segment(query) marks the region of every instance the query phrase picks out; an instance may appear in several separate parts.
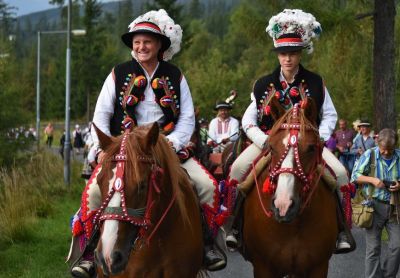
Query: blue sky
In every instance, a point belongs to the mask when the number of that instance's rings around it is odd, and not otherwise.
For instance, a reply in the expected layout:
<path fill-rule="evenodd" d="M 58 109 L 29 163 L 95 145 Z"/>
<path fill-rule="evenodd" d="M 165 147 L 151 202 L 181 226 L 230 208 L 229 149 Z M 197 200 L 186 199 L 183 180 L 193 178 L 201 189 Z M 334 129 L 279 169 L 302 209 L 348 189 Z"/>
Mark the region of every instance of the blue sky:
<path fill-rule="evenodd" d="M 31 13 L 49 9 L 57 7 L 57 6 L 49 4 L 49 0 L 4 0 L 2 1 L 9 5 L 17 8 L 16 12 L 15 10 L 17 16 L 23 15 Z M 106 2 L 115 1 L 117 0 L 102 0 L 99 2 Z M 65 0 L 65 3 L 67 3 L 67 0 Z"/>

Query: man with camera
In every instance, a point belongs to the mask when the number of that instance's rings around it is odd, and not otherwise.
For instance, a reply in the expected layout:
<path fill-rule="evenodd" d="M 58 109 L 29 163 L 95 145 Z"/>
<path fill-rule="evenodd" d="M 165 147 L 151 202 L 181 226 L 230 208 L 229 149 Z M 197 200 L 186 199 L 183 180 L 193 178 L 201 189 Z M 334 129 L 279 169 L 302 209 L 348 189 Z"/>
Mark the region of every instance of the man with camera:
<path fill-rule="evenodd" d="M 362 187 L 365 196 L 371 196 L 374 209 L 372 226 L 366 229 L 366 243 L 365 278 L 380 277 L 396 277 L 400 263 L 400 232 L 399 213 L 400 205 L 399 201 L 400 191 L 400 149 L 396 149 L 398 137 L 395 131 L 391 129 L 384 129 L 379 132 L 377 141 L 378 146 L 367 150 L 361 155 L 353 170 L 352 174 L 351 181 Z M 381 237 L 383 228 L 386 228 L 389 236 L 388 249 L 388 253 L 382 264 L 380 263 L 381 247 Z"/>

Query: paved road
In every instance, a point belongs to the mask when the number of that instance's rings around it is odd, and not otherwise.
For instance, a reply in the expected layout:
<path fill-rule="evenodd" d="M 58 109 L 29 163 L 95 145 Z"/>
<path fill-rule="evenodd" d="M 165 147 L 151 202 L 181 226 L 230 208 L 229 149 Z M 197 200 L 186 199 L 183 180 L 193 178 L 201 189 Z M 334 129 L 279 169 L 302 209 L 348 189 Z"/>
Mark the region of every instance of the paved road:
<path fill-rule="evenodd" d="M 357 249 L 349 254 L 333 255 L 330 262 L 328 278 L 360 278 L 364 277 L 365 240 L 364 230 L 355 227 L 352 231 L 357 243 Z M 253 277 L 252 268 L 251 264 L 243 259 L 243 257 L 238 252 L 228 253 L 228 266 L 222 271 L 211 273 L 210 278 L 224 278 L 228 277 L 233 278 L 249 278 Z M 385 256 L 387 249 L 387 245 L 384 243 L 382 251 Z M 400 278 L 400 273 L 395 277 Z"/>

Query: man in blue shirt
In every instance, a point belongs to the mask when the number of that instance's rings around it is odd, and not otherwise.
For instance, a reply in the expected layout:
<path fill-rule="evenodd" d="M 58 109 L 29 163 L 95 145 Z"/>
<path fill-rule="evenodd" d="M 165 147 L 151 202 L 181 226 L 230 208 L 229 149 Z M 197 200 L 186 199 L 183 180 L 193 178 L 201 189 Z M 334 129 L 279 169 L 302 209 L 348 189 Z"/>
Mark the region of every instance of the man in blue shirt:
<path fill-rule="evenodd" d="M 364 196 L 372 196 L 372 202 L 374 209 L 372 226 L 366 230 L 366 243 L 365 278 L 388 277 L 396 277 L 400 263 L 400 227 L 398 211 L 399 211 L 400 167 L 400 149 L 395 149 L 399 138 L 393 129 L 384 129 L 378 133 L 378 146 L 367 150 L 361 155 L 353 170 L 351 180 L 363 188 Z M 381 237 L 383 228 L 386 228 L 389 236 L 389 249 L 388 254 L 381 267 L 380 259 L 381 249 Z M 386 187 L 384 181 L 392 181 L 391 185 Z M 370 166 L 375 163 L 375 167 Z M 371 169 L 375 169 L 373 174 Z M 374 155 L 370 154 L 374 151 Z"/>
<path fill-rule="evenodd" d="M 367 150 L 373 147 L 375 147 L 375 142 L 373 137 L 371 133 L 371 126 L 370 122 L 366 119 L 364 119 L 357 125 L 360 129 L 360 135 L 355 138 L 354 143 L 350 149 L 350 153 L 354 155 L 358 158 Z"/>

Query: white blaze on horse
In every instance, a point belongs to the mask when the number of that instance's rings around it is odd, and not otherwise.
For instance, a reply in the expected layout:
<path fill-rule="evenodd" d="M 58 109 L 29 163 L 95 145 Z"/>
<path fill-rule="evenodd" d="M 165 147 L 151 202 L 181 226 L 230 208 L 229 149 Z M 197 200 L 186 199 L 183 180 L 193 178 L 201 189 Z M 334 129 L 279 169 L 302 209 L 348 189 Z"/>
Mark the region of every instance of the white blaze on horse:
<path fill-rule="evenodd" d="M 271 157 L 270 165 L 263 170 L 258 177 L 256 184 L 249 193 L 244 202 L 243 231 L 243 244 L 242 253 L 253 265 L 254 277 L 267 278 L 286 277 L 303 277 L 314 278 L 327 277 L 329 260 L 334 251 L 338 229 L 336 221 L 336 201 L 330 187 L 325 185 L 317 168 L 323 165 L 322 154 L 323 145 L 320 140 L 316 123 L 309 119 L 316 119 L 316 110 L 312 99 L 304 102 L 303 107 L 297 106 L 285 113 L 279 103 L 271 102 L 272 114 L 275 118 L 275 124 L 270 133 L 269 142 Z"/>
<path fill-rule="evenodd" d="M 152 125 L 137 127 L 117 138 L 110 138 L 97 129 L 101 147 L 106 154 L 97 178 L 102 198 L 102 204 L 93 221 L 100 226 L 100 239 L 95 252 L 95 258 L 98 277 L 195 277 L 201 271 L 203 256 L 202 230 L 197 198 L 187 175 L 180 166 L 178 158 L 159 131 L 157 123 Z"/>

